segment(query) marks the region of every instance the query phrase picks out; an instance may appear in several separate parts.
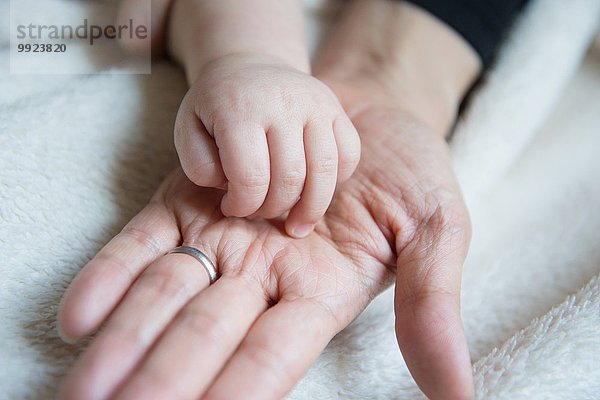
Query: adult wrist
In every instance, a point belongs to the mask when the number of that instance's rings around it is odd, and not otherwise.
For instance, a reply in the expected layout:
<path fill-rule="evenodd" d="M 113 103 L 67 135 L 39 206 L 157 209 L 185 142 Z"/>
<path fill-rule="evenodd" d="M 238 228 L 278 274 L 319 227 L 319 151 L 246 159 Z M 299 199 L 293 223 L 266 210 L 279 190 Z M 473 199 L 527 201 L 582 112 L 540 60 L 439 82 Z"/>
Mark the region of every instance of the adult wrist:
<path fill-rule="evenodd" d="M 315 65 L 315 72 L 326 81 L 342 86 L 358 86 L 373 94 L 367 99 L 361 99 L 366 103 L 379 103 L 405 109 L 442 134 L 446 134 L 454 122 L 458 108 L 465 94 L 477 77 L 481 68 L 481 63 L 476 53 L 464 39 L 450 28 L 422 9 L 407 3 L 385 0 L 355 0 L 343 18 L 336 32 Z"/>

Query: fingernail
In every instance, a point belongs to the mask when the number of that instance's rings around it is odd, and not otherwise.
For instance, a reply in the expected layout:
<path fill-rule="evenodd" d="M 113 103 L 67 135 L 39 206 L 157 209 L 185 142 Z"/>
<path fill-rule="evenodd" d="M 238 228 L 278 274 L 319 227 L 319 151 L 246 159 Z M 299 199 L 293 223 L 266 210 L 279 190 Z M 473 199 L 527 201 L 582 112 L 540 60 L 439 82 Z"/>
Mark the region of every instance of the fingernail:
<path fill-rule="evenodd" d="M 63 332 L 60 326 L 58 326 L 57 329 L 58 335 L 62 341 L 68 344 L 73 345 L 77 343 L 78 341 L 77 339 L 73 338 L 70 337 Z"/>
<path fill-rule="evenodd" d="M 314 224 L 306 224 L 302 225 L 299 225 L 292 229 L 292 235 L 297 238 L 303 238 L 309 235 L 312 231 L 314 227 Z"/>

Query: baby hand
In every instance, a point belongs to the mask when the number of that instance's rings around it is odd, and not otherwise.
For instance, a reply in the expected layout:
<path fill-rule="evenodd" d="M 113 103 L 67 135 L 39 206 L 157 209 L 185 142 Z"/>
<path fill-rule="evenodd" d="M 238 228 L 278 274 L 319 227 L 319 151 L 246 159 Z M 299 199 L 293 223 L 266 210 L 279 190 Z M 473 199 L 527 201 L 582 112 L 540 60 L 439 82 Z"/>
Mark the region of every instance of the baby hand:
<path fill-rule="evenodd" d="M 337 183 L 347 180 L 357 167 L 360 156 L 360 140 L 356 130 L 345 113 L 337 98 L 327 86 L 312 76 L 269 58 L 244 55 L 230 55 L 209 63 L 204 69 L 183 100 L 175 123 L 175 144 L 184 171 L 190 180 L 199 186 L 223 188 L 227 191 L 221 202 L 221 211 L 226 216 L 276 218 L 289 211 L 285 225 L 288 234 L 295 237 L 306 237 L 325 213 L 332 199 Z"/>

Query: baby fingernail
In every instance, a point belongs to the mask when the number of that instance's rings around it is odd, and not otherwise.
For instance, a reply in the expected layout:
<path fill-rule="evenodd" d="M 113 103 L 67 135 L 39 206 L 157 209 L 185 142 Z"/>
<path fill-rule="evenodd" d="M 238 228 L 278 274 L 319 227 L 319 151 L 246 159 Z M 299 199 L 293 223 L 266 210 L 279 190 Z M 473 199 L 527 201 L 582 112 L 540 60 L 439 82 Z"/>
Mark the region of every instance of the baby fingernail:
<path fill-rule="evenodd" d="M 314 227 L 314 224 L 305 224 L 303 225 L 299 225 L 292 229 L 292 235 L 298 238 L 303 238 L 309 235 L 312 231 Z"/>

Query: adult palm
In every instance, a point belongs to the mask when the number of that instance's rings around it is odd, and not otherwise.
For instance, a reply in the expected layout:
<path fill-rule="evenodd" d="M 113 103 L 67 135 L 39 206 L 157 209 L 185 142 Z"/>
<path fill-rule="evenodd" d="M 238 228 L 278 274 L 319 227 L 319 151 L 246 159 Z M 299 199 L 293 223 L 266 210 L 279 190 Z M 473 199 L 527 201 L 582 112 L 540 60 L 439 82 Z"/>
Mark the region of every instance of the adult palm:
<path fill-rule="evenodd" d="M 469 359 L 459 314 L 460 269 L 469 243 L 469 222 L 451 167 L 445 140 L 401 110 L 370 107 L 351 114 L 363 141 L 363 156 L 356 174 L 338 190 L 326 216 L 309 237 L 297 240 L 286 236 L 282 221 L 249 220 L 223 217 L 218 208 L 222 192 L 196 187 L 177 169 L 167 178 L 149 204 L 82 270 L 65 295 L 59 317 L 64 337 L 78 339 L 95 331 L 104 321 L 104 326 L 64 383 L 62 397 L 66 399 L 138 399 L 247 398 L 266 399 L 282 397 L 298 381 L 334 335 L 348 325 L 373 298 L 396 279 L 397 336 L 409 368 L 426 394 L 433 398 L 469 398 L 472 394 Z M 164 254 L 181 243 L 202 249 L 217 266 L 221 277 L 212 286 L 198 262 L 185 254 Z"/>

